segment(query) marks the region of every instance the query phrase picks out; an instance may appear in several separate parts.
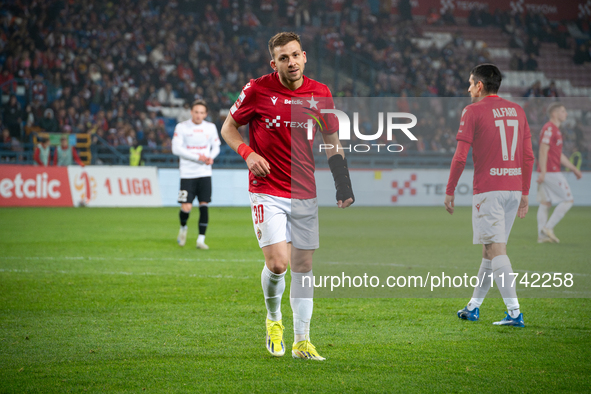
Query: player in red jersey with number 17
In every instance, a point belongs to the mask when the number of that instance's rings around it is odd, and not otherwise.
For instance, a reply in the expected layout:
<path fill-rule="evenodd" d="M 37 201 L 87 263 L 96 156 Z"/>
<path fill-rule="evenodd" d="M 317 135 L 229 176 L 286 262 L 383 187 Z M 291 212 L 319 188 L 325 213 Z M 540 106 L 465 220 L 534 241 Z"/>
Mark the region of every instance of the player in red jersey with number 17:
<path fill-rule="evenodd" d="M 528 198 L 534 159 L 529 126 L 523 109 L 518 105 L 496 95 L 501 83 L 502 77 L 498 68 L 491 64 L 482 64 L 471 70 L 469 91 L 472 102 L 463 111 L 457 136 L 458 143 L 451 167 L 444 205 L 451 215 L 454 211 L 454 191 L 465 165 L 470 146 L 472 150 L 474 166 L 472 221 L 473 225 L 473 244 L 483 244 L 483 256 L 478 275 L 479 281 L 467 306 L 458 312 L 458 318 L 474 321 L 479 320 L 479 308 L 491 286 L 493 277 L 508 309 L 507 317 L 492 324 L 519 327 L 524 327 L 523 316 L 520 310 L 511 263 L 507 255 L 506 246 L 516 215 L 523 219 L 528 212 Z"/>
<path fill-rule="evenodd" d="M 306 121 L 298 116 L 306 111 L 318 114 L 321 109 L 334 109 L 331 93 L 327 86 L 303 76 L 306 59 L 298 34 L 292 33 L 279 33 L 269 40 L 270 64 L 275 72 L 250 81 L 244 88 L 222 127 L 222 135 L 228 145 L 244 158 L 249 168 L 249 187 L 254 229 L 265 258 L 261 281 L 267 310 L 266 329 L 266 348 L 274 356 L 283 356 L 285 352 L 281 308 L 281 301 L 285 286 L 285 276 L 288 265 L 291 264 L 291 276 L 290 301 L 293 313 L 295 339 L 292 348 L 292 357 L 324 361 L 311 343 L 309 334 L 313 305 L 312 255 L 319 245 L 318 224 L 318 211 L 314 173 L 313 140 L 307 138 Z M 334 115 L 324 118 L 326 130 L 321 129 L 324 142 L 335 147 L 327 153 L 329 165 L 337 187 L 337 206 L 347 208 L 354 200 L 347 164 L 337 136 L 338 122 Z M 245 144 L 237 128 L 249 123 L 249 145 Z"/>

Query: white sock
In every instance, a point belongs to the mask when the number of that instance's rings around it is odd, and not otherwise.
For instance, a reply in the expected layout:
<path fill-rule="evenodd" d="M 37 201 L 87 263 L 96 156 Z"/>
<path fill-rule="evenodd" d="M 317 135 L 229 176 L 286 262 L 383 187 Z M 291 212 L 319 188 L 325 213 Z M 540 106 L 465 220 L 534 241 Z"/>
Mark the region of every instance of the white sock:
<path fill-rule="evenodd" d="M 548 220 L 548 213 L 549 209 L 548 205 L 540 204 L 538 208 L 537 214 L 538 234 L 539 237 L 543 236 L 540 229 L 545 228 Z"/>
<path fill-rule="evenodd" d="M 467 306 L 467 308 L 469 311 L 473 311 L 474 309 L 479 308 L 482 304 L 484 300 L 484 298 L 471 298 Z"/>
<path fill-rule="evenodd" d="M 272 321 L 278 321 L 282 320 L 281 305 L 281 301 L 285 288 L 285 275 L 287 271 L 281 274 L 276 274 L 270 271 L 265 264 L 265 265 L 261 274 L 261 280 L 267 311 L 267 318 Z"/>
<path fill-rule="evenodd" d="M 567 202 L 563 201 L 555 208 L 551 216 L 546 225 L 547 228 L 552 229 L 555 227 L 573 205 L 573 202 Z"/>
<path fill-rule="evenodd" d="M 313 293 L 314 289 L 312 281 L 304 280 L 305 276 L 313 280 L 312 270 L 306 273 L 297 273 L 292 271 L 291 274 L 292 278 L 290 290 L 290 301 L 293 312 L 294 326 L 294 342 L 296 343 L 305 340 L 309 340 L 310 322 L 313 311 Z"/>
<path fill-rule="evenodd" d="M 180 226 L 180 228 L 184 230 L 187 229 L 187 225 L 183 225 L 185 226 Z"/>
<path fill-rule="evenodd" d="M 199 234 L 198 237 L 197 242 L 200 243 L 204 243 L 205 237 L 205 235 L 201 234 Z"/>
<path fill-rule="evenodd" d="M 481 264 L 478 274 L 479 281 L 478 286 L 474 287 L 473 295 L 467 306 L 468 310 L 471 311 L 481 306 L 491 286 L 491 279 L 490 275 L 492 274 L 491 260 L 485 259 L 483 257 Z"/>
<path fill-rule="evenodd" d="M 508 312 L 513 314 L 516 309 L 517 311 L 517 315 L 519 315 L 519 304 L 516 293 L 516 287 L 513 282 L 514 278 L 510 261 L 507 255 L 501 255 L 492 259 L 491 263 L 495 282 L 507 307 Z M 504 274 L 502 279 L 501 274 Z"/>
<path fill-rule="evenodd" d="M 514 299 L 514 301 L 517 305 L 518 307 L 515 309 L 509 309 L 508 312 L 510 316 L 511 317 L 515 319 L 516 318 L 520 315 L 520 311 L 518 301 L 517 303 L 517 299 Z"/>

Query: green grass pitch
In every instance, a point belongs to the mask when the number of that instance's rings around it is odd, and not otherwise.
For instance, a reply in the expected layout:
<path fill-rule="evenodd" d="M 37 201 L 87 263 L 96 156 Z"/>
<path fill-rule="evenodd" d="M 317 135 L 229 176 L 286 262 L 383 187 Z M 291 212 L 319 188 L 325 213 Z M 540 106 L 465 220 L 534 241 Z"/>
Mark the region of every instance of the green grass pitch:
<path fill-rule="evenodd" d="M 482 306 L 480 322 L 459 321 L 455 313 L 468 301 L 472 290 L 430 292 L 407 289 L 407 293 L 386 289 L 333 293 L 317 288 L 311 338 L 326 362 L 310 362 L 269 356 L 264 346 L 265 309 L 259 279 L 264 260 L 255 240 L 248 208 L 210 208 L 209 251 L 196 250 L 197 210 L 191 215 L 188 245 L 181 249 L 176 243 L 178 208 L 132 209 L 0 209 L 0 393 L 50 392 L 151 392 L 155 393 L 248 392 L 589 392 L 591 387 L 591 302 L 589 294 L 591 207 L 574 207 L 556 228 L 561 244 L 536 244 L 535 208 L 514 226 L 507 251 L 517 272 L 575 272 L 576 285 L 569 294 L 563 287 L 538 294 L 522 287 L 518 292 L 527 327 L 520 329 L 494 326 L 490 323 L 503 317 L 504 306 L 496 288 Z M 443 208 L 351 208 L 347 210 L 321 209 L 321 248 L 315 255 L 315 274 L 372 272 L 376 275 L 449 271 L 476 274 L 480 260 L 480 247 L 471 245 L 470 208 L 460 208 L 450 217 Z M 287 291 L 283 303 L 286 346 L 293 341 L 291 310 Z"/>

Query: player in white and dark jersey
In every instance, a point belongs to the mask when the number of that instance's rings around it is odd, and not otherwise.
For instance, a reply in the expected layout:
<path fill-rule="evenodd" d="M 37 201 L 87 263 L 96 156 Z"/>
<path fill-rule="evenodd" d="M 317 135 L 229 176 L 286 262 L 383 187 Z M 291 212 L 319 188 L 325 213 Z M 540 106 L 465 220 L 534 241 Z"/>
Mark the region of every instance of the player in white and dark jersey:
<path fill-rule="evenodd" d="M 542 128 L 540 135 L 538 162 L 538 200 L 540 204 L 537 212 L 538 232 L 538 243 L 551 242 L 559 243 L 559 240 L 554 233 L 554 228 L 565 215 L 575 202 L 568 183 L 561 171 L 561 165 L 571 170 L 579 180 L 582 176 L 580 170 L 574 166 L 562 152 L 563 141 L 559 127 L 566 119 L 568 115 L 564 105 L 558 102 L 554 102 L 548 106 L 547 112 L 550 119 Z M 552 204 L 558 204 L 549 219 L 548 212 Z"/>
<path fill-rule="evenodd" d="M 480 284 L 475 287 L 472 298 L 466 307 L 457 313 L 459 318 L 474 321 L 479 319 L 479 308 L 491 286 L 493 277 L 499 289 L 508 310 L 506 318 L 492 324 L 523 327 L 524 323 L 514 285 L 511 263 L 507 255 L 506 246 L 516 214 L 523 219 L 528 211 L 528 197 L 534 158 L 532 149 L 530 129 L 523 109 L 518 105 L 496 95 L 501 83 L 502 77 L 498 68 L 491 64 L 482 64 L 473 69 L 469 79 L 470 85 L 469 90 L 472 101 L 463 111 L 457 136 L 458 144 L 452 163 L 444 203 L 448 212 L 454 214 L 454 193 L 457 183 L 466 163 L 467 155 L 471 146 L 474 164 L 473 229 L 473 244 L 483 244 L 483 257 L 478 274 Z"/>
<path fill-rule="evenodd" d="M 178 201 L 182 206 L 179 214 L 180 222 L 180 228 L 177 241 L 180 246 L 185 246 L 188 229 L 187 224 L 193 201 L 197 196 L 199 203 L 199 235 L 195 246 L 199 249 L 210 249 L 205 243 L 205 235 L 209 220 L 208 213 L 208 204 L 211 200 L 212 189 L 211 185 L 212 165 L 215 158 L 220 153 L 220 143 L 216 126 L 212 123 L 205 120 L 207 116 L 207 103 L 202 100 L 196 100 L 191 106 L 191 119 L 177 124 L 172 141 L 172 152 L 179 157 L 180 179 L 180 190 L 178 196 Z"/>
<path fill-rule="evenodd" d="M 250 81 L 244 88 L 222 127 L 222 135 L 226 142 L 245 159 L 249 169 L 249 187 L 254 229 L 266 261 L 260 278 L 267 308 L 266 330 L 266 347 L 273 356 L 282 356 L 285 352 L 281 308 L 281 301 L 285 286 L 286 269 L 291 263 L 291 277 L 290 300 L 292 306 L 295 338 L 292 347 L 292 357 L 301 359 L 324 360 L 311 343 L 309 335 L 313 304 L 312 255 L 319 245 L 318 224 L 318 212 L 314 174 L 313 141 L 306 138 L 306 130 L 295 114 L 305 107 L 308 112 L 334 108 L 330 91 L 327 86 L 303 76 L 307 53 L 302 50 L 299 36 L 294 33 L 278 33 L 269 42 L 271 65 L 275 72 Z M 325 144 L 333 146 L 327 153 L 330 168 L 333 174 L 337 191 L 337 206 L 347 208 L 354 200 L 347 164 L 337 135 L 338 123 L 335 115 L 325 116 L 326 129 L 321 131 Z M 245 144 L 237 128 L 249 123 L 249 145 Z"/>

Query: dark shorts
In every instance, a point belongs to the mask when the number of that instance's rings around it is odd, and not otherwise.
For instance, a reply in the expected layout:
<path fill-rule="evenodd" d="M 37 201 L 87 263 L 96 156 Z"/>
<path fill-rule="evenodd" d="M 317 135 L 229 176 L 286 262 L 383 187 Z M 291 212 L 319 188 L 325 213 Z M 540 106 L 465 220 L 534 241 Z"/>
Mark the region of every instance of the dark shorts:
<path fill-rule="evenodd" d="M 199 202 L 211 202 L 211 196 L 212 190 L 211 181 L 211 177 L 200 177 L 202 178 L 181 179 L 180 184 L 180 190 L 178 196 L 178 203 L 192 203 L 196 196 Z"/>

